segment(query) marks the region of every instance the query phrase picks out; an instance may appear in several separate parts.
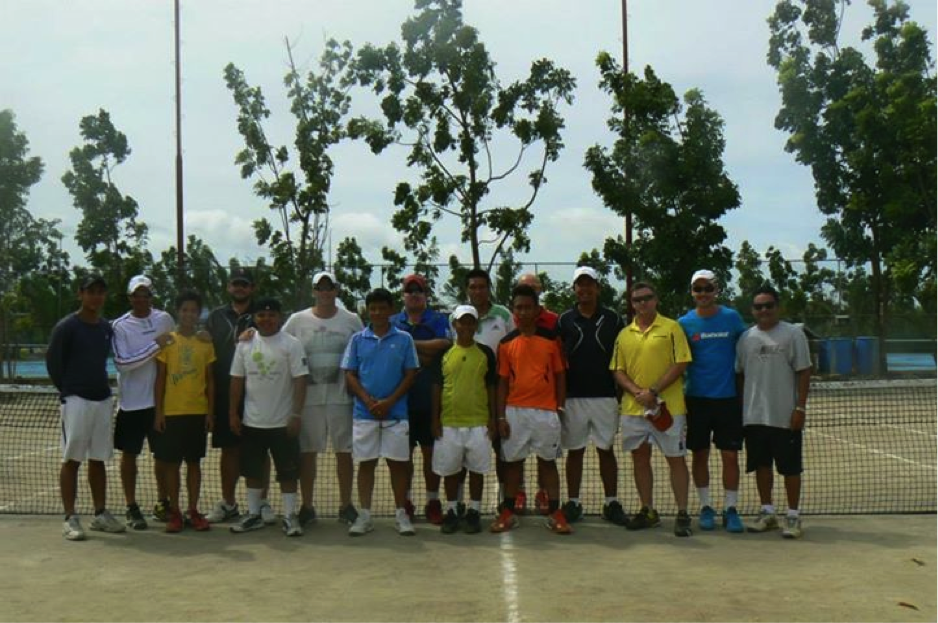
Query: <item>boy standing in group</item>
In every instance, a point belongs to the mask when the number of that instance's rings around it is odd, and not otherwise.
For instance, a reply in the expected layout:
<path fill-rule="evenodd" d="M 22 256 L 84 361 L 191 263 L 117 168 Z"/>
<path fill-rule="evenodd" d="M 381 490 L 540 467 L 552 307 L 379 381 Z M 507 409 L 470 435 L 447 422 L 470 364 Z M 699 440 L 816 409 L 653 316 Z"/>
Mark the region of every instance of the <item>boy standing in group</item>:
<path fill-rule="evenodd" d="M 452 314 L 457 342 L 444 352 L 433 386 L 432 423 L 435 442 L 433 457 L 433 471 L 443 478 L 448 507 L 442 523 L 441 531 L 448 534 L 456 531 L 459 525 L 458 505 L 458 492 L 463 468 L 469 471 L 470 506 L 466 514 L 465 532 L 476 533 L 481 531 L 481 501 L 485 475 L 490 469 L 490 435 L 494 433 L 495 415 L 496 357 L 490 348 L 473 340 L 478 322 L 478 313 L 472 305 L 459 305 Z"/>
<path fill-rule="evenodd" d="M 405 507 L 410 450 L 407 393 L 413 383 L 419 364 L 414 342 L 409 334 L 394 327 L 390 322 L 393 306 L 393 297 L 387 289 L 379 288 L 368 294 L 365 301 L 369 317 L 369 325 L 350 339 L 340 367 L 345 370 L 347 386 L 355 397 L 353 412 L 353 457 L 359 465 L 358 480 L 360 512 L 349 530 L 349 536 L 361 536 L 374 530 L 371 507 L 377 461 L 383 457 L 388 465 L 396 510 L 395 514 L 398 533 L 404 537 L 416 534 Z"/>
<path fill-rule="evenodd" d="M 172 342 L 157 355 L 157 373 L 155 385 L 155 428 L 159 434 L 154 436 L 154 455 L 170 500 L 166 523 L 166 532 L 179 532 L 185 527 L 179 500 L 181 462 L 186 461 L 188 509 L 185 520 L 197 531 L 209 530 L 209 521 L 197 510 L 202 480 L 200 463 L 206 452 L 207 434 L 211 430 L 214 394 L 214 379 L 212 368 L 215 357 L 212 342 L 196 338 L 196 326 L 202 310 L 201 295 L 191 291 L 181 293 L 174 302 L 179 325 L 172 335 Z"/>
<path fill-rule="evenodd" d="M 232 431 L 241 437 L 240 469 L 246 481 L 248 512 L 239 523 L 231 527 L 231 532 L 240 533 L 261 529 L 266 525 L 262 513 L 262 498 L 266 475 L 265 465 L 268 455 L 272 458 L 282 495 L 283 507 L 282 529 L 287 536 L 302 536 L 297 510 L 297 483 L 299 475 L 299 435 L 301 427 L 301 415 L 305 401 L 308 369 L 302 345 L 296 338 L 281 331 L 281 305 L 277 299 L 268 298 L 257 302 L 253 320 L 258 333 L 249 341 L 240 342 L 235 352 L 231 369 L 231 388 L 229 400 L 229 425 Z M 244 398 L 243 423 L 238 408 Z"/>

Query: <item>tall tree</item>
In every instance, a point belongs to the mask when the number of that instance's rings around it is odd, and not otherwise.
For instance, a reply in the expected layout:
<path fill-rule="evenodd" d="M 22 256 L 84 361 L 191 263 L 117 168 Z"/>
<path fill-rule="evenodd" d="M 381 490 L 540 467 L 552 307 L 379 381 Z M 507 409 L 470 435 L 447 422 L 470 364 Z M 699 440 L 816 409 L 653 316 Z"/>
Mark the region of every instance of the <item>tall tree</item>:
<path fill-rule="evenodd" d="M 925 30 L 910 19 L 908 5 L 900 1 L 868 0 L 873 12 L 872 23 L 863 29 L 860 39 L 870 44 L 873 58 L 868 59 L 860 49 L 840 43 L 841 28 L 849 0 L 786 0 L 778 3 L 769 21 L 771 35 L 767 62 L 777 70 L 782 103 L 774 125 L 790 135 L 785 148 L 812 171 L 819 210 L 829 216 L 821 234 L 848 267 L 869 265 L 877 331 L 880 340 L 886 339 L 888 307 L 897 290 L 913 291 L 922 305 L 934 308 L 936 268 L 936 84 L 932 72 L 934 65 Z"/>
<path fill-rule="evenodd" d="M 317 69 L 302 76 L 293 59 L 291 44 L 285 41 L 290 68 L 284 79 L 296 123 L 293 147 L 299 171 L 290 169 L 291 151 L 284 145 L 275 148 L 268 138 L 263 125 L 270 115 L 261 87 L 250 87 L 243 72 L 233 64 L 228 64 L 224 71 L 226 84 L 238 109 L 237 126 L 246 146 L 235 158 L 243 179 L 254 179 L 254 194 L 268 202 L 268 208 L 276 214 L 275 219 L 262 218 L 253 222 L 257 242 L 270 248 L 274 277 L 289 294 L 288 305 L 305 305 L 310 295 L 309 277 L 316 269 L 324 266 L 324 246 L 328 240 L 329 194 L 335 166 L 328 151 L 347 136 L 344 121 L 351 103 L 347 73 L 352 53 L 352 44 L 329 39 L 320 58 Z"/>
<path fill-rule="evenodd" d="M 197 236 L 190 234 L 187 238 L 184 258 L 187 275 L 187 283 L 180 284 L 177 275 L 177 250 L 173 245 L 161 253 L 160 260 L 155 263 L 151 272 L 154 293 L 164 308 L 168 310 L 172 308 L 175 296 L 183 289 L 192 289 L 201 294 L 203 301 L 203 309 L 209 310 L 223 303 L 226 298 L 227 271 L 218 261 L 211 247 Z"/>
<path fill-rule="evenodd" d="M 401 25 L 402 44 L 392 43 L 384 47 L 364 46 L 357 55 L 356 66 L 357 80 L 380 96 L 384 123 L 359 117 L 349 125 L 353 135 L 364 138 L 376 154 L 395 142 L 409 146 L 407 164 L 420 170 L 420 183 L 399 182 L 394 194 L 393 227 L 404 234 L 405 249 L 414 252 L 427 245 L 434 224 L 446 215 L 459 220 L 462 241 L 469 244 L 472 265 L 490 270 L 507 249 L 529 251 L 528 230 L 534 218 L 533 205 L 545 181 L 546 166 L 557 159 L 562 148 L 560 104 L 571 104 L 576 83 L 572 75 L 545 58 L 532 63 L 528 77 L 503 87 L 495 74 L 495 64 L 475 28 L 463 22 L 462 0 L 416 0 L 416 14 Z M 522 199 L 491 198 L 497 186 L 527 165 L 530 190 Z M 510 156 L 495 157 L 494 145 L 515 145 Z"/>
<path fill-rule="evenodd" d="M 340 285 L 340 298 L 347 309 L 357 313 L 364 300 L 371 288 L 371 279 L 373 268 L 365 259 L 361 248 L 355 238 L 347 237 L 338 244 L 336 259 L 334 267 L 336 278 Z"/>
<path fill-rule="evenodd" d="M 624 268 L 631 266 L 637 276 L 654 281 L 658 287 L 664 313 L 675 315 L 685 307 L 689 276 L 696 267 L 705 267 L 717 273 L 723 282 L 727 282 L 733 254 L 724 244 L 727 234 L 718 221 L 726 212 L 740 206 L 737 186 L 729 179 L 723 164 L 724 147 L 723 122 L 719 114 L 708 106 L 700 90 L 692 89 L 686 93 L 682 104 L 669 84 L 660 80 L 650 67 L 646 67 L 643 79 L 624 71 L 610 54 L 603 52 L 596 58 L 601 77 L 600 86 L 612 99 L 612 115 L 606 123 L 617 139 L 611 149 L 597 145 L 586 151 L 585 166 L 592 175 L 592 186 L 608 208 L 623 216 L 630 212 L 634 218 L 635 242 L 627 250 L 622 239 L 607 239 L 604 248 L 606 258 Z"/>

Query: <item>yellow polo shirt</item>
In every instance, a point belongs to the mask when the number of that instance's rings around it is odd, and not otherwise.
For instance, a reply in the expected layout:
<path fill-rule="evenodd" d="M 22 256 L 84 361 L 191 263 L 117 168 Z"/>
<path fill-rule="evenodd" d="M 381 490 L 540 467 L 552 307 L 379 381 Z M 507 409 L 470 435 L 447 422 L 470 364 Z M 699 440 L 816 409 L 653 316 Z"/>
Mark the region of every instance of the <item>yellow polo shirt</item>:
<path fill-rule="evenodd" d="M 625 372 L 637 385 L 647 388 L 657 381 L 674 363 L 692 362 L 692 355 L 683 330 L 677 322 L 659 314 L 644 333 L 634 321 L 622 330 L 616 340 L 614 352 L 610 364 L 610 370 L 619 370 Z M 660 392 L 660 398 L 664 400 L 673 415 L 682 415 L 686 413 L 683 388 L 683 377 L 679 378 Z M 625 392 L 621 404 L 621 415 L 644 416 L 644 409 L 629 392 Z"/>

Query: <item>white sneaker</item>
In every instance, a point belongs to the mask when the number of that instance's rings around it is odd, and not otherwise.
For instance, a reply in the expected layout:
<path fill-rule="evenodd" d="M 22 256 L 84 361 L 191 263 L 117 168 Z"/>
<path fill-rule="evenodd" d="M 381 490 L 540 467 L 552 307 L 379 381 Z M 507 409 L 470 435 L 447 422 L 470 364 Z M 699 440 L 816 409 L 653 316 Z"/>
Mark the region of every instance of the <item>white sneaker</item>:
<path fill-rule="evenodd" d="M 286 516 L 285 515 L 282 521 L 282 529 L 285 535 L 289 537 L 303 536 L 303 531 L 298 517 L 295 513 L 290 515 Z"/>
<path fill-rule="evenodd" d="M 362 536 L 374 530 L 374 525 L 372 520 L 370 517 L 366 518 L 360 513 L 349 529 L 348 534 L 351 536 Z"/>
<path fill-rule="evenodd" d="M 395 524 L 399 535 L 404 536 L 414 536 L 416 533 L 412 523 L 407 513 L 402 509 L 396 510 Z"/>
<path fill-rule="evenodd" d="M 782 531 L 782 537 L 789 539 L 796 539 L 801 537 L 803 533 L 800 517 L 786 516 L 785 525 Z"/>
<path fill-rule="evenodd" d="M 755 522 L 747 526 L 747 532 L 764 532 L 777 529 L 779 527 L 777 518 L 774 513 L 768 513 L 761 510 Z"/>
<path fill-rule="evenodd" d="M 261 513 L 260 513 L 265 525 L 272 525 L 277 523 L 277 515 L 274 511 L 270 505 L 268 501 L 264 500 L 261 504 Z"/>
<path fill-rule="evenodd" d="M 230 507 L 224 500 L 220 500 L 210 512 L 206 515 L 206 519 L 211 523 L 222 523 L 239 517 L 240 513 L 237 502 Z"/>
<path fill-rule="evenodd" d="M 102 513 L 95 515 L 90 524 L 90 529 L 93 530 L 111 533 L 122 533 L 126 531 L 126 526 L 115 518 L 106 509 Z"/>
<path fill-rule="evenodd" d="M 62 532 L 65 539 L 72 541 L 80 541 L 85 540 L 86 536 L 84 531 L 81 525 L 79 516 L 76 514 L 72 514 L 68 519 L 63 522 L 63 528 Z"/>

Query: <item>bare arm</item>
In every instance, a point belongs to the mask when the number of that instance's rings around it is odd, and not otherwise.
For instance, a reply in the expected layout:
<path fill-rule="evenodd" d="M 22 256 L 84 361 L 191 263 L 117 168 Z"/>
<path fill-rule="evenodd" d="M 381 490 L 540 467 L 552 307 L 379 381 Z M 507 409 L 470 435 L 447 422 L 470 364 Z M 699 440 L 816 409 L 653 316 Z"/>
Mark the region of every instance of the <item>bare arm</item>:
<path fill-rule="evenodd" d="M 377 401 L 364 388 L 359 379 L 357 371 L 353 370 L 345 370 L 347 390 L 354 396 L 360 399 L 370 411 Z"/>
<path fill-rule="evenodd" d="M 431 390 L 431 423 L 432 433 L 435 439 L 440 439 L 442 435 L 441 408 L 442 396 L 442 386 L 438 384 L 434 384 Z"/>
<path fill-rule="evenodd" d="M 810 385 L 810 378 L 812 370 L 810 367 L 797 372 L 797 395 L 796 406 L 792 413 L 791 422 L 791 426 L 792 430 L 798 431 L 803 429 L 805 422 L 805 411 Z"/>
<path fill-rule="evenodd" d="M 416 369 L 409 369 L 405 371 L 403 379 L 392 394 L 385 398 L 378 400 L 371 411 L 377 418 L 382 419 L 387 416 L 394 404 L 407 393 L 413 384 L 418 370 Z"/>
<path fill-rule="evenodd" d="M 306 374 L 293 378 L 292 413 L 287 428 L 288 434 L 295 437 L 299 434 L 301 423 L 301 414 L 305 403 L 305 399 L 307 384 L 307 376 Z"/>
<path fill-rule="evenodd" d="M 451 340 L 444 338 L 437 338 L 435 339 L 414 341 L 415 346 L 421 366 L 425 366 L 432 362 L 436 356 L 447 349 L 452 344 Z"/>
<path fill-rule="evenodd" d="M 506 418 L 506 414 L 507 398 L 509 389 L 508 378 L 499 376 L 496 401 L 496 415 L 498 422 L 498 426 L 499 436 L 503 438 L 509 438 L 511 432 L 510 427 Z"/>
<path fill-rule="evenodd" d="M 161 432 L 165 430 L 165 422 L 164 403 L 166 387 L 166 364 L 161 361 L 156 361 L 157 373 L 154 385 L 154 400 L 155 408 L 154 429 Z"/>
<path fill-rule="evenodd" d="M 563 370 L 555 374 L 555 387 L 556 401 L 558 406 L 558 410 L 562 410 L 565 408 L 566 394 L 566 374 Z"/>
<path fill-rule="evenodd" d="M 238 409 L 244 395 L 245 381 L 245 377 L 231 376 L 229 396 L 229 425 L 231 429 L 235 434 L 240 435 L 241 431 L 241 421 L 239 416 Z"/>
<path fill-rule="evenodd" d="M 214 425 L 214 400 L 215 394 L 214 385 L 215 385 L 213 369 L 213 363 L 209 363 L 205 367 L 204 373 L 207 403 L 206 432 L 212 432 Z"/>

